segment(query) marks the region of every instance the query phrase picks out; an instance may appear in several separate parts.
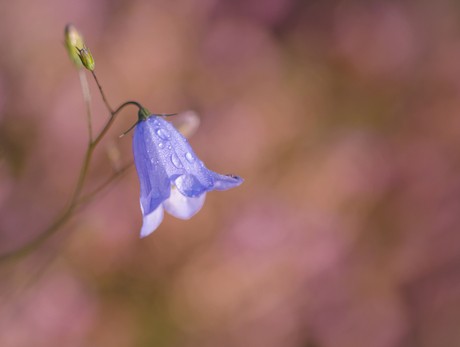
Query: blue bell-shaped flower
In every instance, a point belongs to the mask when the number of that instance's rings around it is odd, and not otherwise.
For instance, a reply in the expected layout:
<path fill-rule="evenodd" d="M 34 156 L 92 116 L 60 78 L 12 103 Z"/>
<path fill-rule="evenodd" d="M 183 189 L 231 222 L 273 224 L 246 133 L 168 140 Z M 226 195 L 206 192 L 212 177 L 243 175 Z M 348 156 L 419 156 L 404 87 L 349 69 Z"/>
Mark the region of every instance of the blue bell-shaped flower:
<path fill-rule="evenodd" d="M 141 237 L 145 237 L 154 231 L 163 220 L 163 209 L 177 218 L 188 219 L 200 210 L 204 202 L 207 191 L 215 190 L 226 190 L 240 185 L 244 180 L 234 175 L 221 175 L 207 169 L 202 162 L 198 159 L 187 141 L 173 125 L 158 115 L 153 115 L 142 107 L 139 112 L 139 121 L 135 129 L 133 137 L 133 151 L 135 164 L 140 182 L 140 204 L 143 217 L 143 225 L 141 231 Z"/>

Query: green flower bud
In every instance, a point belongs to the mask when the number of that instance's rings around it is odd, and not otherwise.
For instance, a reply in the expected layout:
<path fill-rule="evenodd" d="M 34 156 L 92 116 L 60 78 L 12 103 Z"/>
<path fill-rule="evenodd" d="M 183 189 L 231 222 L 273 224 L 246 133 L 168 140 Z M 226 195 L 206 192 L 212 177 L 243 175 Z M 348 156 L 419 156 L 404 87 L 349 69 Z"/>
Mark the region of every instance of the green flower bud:
<path fill-rule="evenodd" d="M 65 43 L 70 57 L 74 64 L 77 68 L 81 68 L 82 64 L 81 60 L 78 54 L 78 49 L 82 49 L 84 46 L 84 40 L 83 36 L 76 27 L 76 26 L 70 23 L 65 27 Z"/>
<path fill-rule="evenodd" d="M 82 63 L 88 70 L 93 71 L 95 66 L 95 63 L 93 58 L 89 50 L 84 44 L 82 49 L 78 49 L 78 54 Z"/>

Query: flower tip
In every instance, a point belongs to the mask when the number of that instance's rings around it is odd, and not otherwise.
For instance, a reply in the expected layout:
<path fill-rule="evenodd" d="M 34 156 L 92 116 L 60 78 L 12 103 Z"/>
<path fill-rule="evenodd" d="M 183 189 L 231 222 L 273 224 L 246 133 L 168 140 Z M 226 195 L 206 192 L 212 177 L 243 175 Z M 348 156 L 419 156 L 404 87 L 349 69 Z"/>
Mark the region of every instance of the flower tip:
<path fill-rule="evenodd" d="M 226 175 L 222 175 L 215 173 L 213 173 L 214 179 L 214 189 L 219 190 L 225 190 L 236 187 L 242 184 L 244 180 L 238 176 L 230 174 Z"/>
<path fill-rule="evenodd" d="M 143 238 L 149 235 L 150 235 L 151 232 L 146 232 L 141 229 L 140 236 L 140 238 Z"/>
<path fill-rule="evenodd" d="M 227 176 L 233 179 L 234 179 L 235 182 L 234 187 L 236 187 L 242 184 L 244 180 L 240 177 L 232 174 L 227 174 L 229 175 L 225 175 Z"/>
<path fill-rule="evenodd" d="M 240 177 L 236 175 L 232 174 L 226 174 L 225 176 L 230 178 L 233 179 L 234 185 L 235 187 L 241 185 L 243 182 L 245 180 Z"/>
<path fill-rule="evenodd" d="M 236 175 L 232 174 L 228 174 L 224 176 L 226 176 L 240 181 L 243 181 L 243 179 Z"/>
<path fill-rule="evenodd" d="M 162 204 L 155 209 L 155 210 L 148 214 L 144 216 L 143 220 L 143 224 L 140 233 L 140 237 L 143 238 L 149 235 L 158 228 L 162 221 L 164 216 L 164 210 Z M 142 212 L 144 212 L 142 206 L 141 204 L 141 208 Z"/>

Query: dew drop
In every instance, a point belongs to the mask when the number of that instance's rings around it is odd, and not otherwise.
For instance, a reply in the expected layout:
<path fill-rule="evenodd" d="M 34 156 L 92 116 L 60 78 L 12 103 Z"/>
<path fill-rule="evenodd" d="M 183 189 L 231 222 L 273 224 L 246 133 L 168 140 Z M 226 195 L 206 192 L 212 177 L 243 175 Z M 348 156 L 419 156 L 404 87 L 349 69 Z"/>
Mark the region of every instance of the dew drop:
<path fill-rule="evenodd" d="M 183 168 L 182 164 L 179 158 L 176 153 L 173 153 L 171 156 L 171 160 L 175 167 L 176 166 L 178 168 Z"/>
<path fill-rule="evenodd" d="M 158 128 L 157 130 L 156 128 L 156 134 L 162 139 L 168 141 L 170 137 L 170 135 L 166 130 L 162 128 Z"/>
<path fill-rule="evenodd" d="M 172 146 L 168 146 L 168 149 L 171 150 L 172 148 Z"/>
<path fill-rule="evenodd" d="M 189 152 L 187 152 L 185 156 L 185 157 L 189 163 L 194 163 L 195 161 L 195 157 Z"/>
<path fill-rule="evenodd" d="M 161 149 L 163 149 L 165 146 L 163 142 L 159 142 L 161 143 L 158 143 L 158 147 Z"/>
<path fill-rule="evenodd" d="M 203 188 L 201 184 L 197 178 L 193 175 L 189 174 L 185 174 L 180 176 L 176 179 L 174 183 L 180 192 L 184 195 L 188 197 L 197 197 L 203 193 Z"/>

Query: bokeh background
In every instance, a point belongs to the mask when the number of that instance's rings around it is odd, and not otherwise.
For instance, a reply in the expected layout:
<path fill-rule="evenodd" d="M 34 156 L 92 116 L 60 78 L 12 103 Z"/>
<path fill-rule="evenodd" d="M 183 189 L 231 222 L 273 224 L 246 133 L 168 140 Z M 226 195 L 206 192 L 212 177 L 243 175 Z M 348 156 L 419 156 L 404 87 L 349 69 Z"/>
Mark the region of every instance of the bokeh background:
<path fill-rule="evenodd" d="M 0 254 L 11 252 L 39 236 L 49 226 L 71 196 L 88 141 L 85 109 L 78 77 L 62 43 L 65 25 L 71 21 L 81 30 L 97 64 L 95 71 L 113 107 L 134 99 L 156 114 L 195 110 L 201 117 L 201 126 L 189 141 L 200 158 L 212 171 L 237 174 L 246 180 L 240 187 L 224 192 L 210 192 L 201 211 L 187 222 L 167 215 L 155 233 L 140 240 L 139 183 L 134 169 L 101 194 L 45 243 L 22 257 L 0 262 L 0 346 L 175 346 L 442 347 L 460 346 L 460 6 L 456 0 L 411 1 L 203 0 L 34 1 L 0 1 Z M 118 139 L 136 120 L 136 109 L 125 108 L 94 155 L 86 187 L 88 192 L 113 175 L 113 168 L 132 161 L 131 134 Z M 110 116 L 89 73 L 94 132 L 101 130 Z M 108 153 L 120 153 L 118 162 L 109 161 Z"/>

